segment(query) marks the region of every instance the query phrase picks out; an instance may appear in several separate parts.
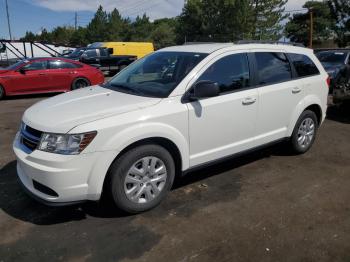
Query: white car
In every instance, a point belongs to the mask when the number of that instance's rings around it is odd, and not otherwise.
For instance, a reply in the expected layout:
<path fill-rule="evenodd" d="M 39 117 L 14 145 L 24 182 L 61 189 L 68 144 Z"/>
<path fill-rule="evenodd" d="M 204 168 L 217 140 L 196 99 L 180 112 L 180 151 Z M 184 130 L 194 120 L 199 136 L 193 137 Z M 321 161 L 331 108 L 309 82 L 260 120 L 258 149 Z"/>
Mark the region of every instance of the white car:
<path fill-rule="evenodd" d="M 311 50 L 290 45 L 269 44 L 199 44 L 170 47 L 155 52 L 133 63 L 102 86 L 95 86 L 59 95 L 37 103 L 25 111 L 21 127 L 14 141 L 13 148 L 16 155 L 18 176 L 26 191 L 39 200 L 52 205 L 65 205 L 87 200 L 97 201 L 105 191 L 110 193 L 117 207 L 131 213 L 141 212 L 150 209 L 160 203 L 172 186 L 174 177 L 194 168 L 285 139 L 289 139 L 291 147 L 296 153 L 305 153 L 314 142 L 317 130 L 326 114 L 329 77 Z"/>

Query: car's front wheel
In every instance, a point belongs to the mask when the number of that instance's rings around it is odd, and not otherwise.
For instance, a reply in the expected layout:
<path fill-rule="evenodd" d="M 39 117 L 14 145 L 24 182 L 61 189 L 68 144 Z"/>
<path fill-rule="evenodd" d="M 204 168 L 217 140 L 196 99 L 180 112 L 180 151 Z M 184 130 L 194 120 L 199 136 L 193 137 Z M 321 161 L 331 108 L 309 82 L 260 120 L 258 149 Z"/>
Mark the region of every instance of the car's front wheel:
<path fill-rule="evenodd" d="M 131 149 L 114 162 L 110 170 L 111 174 L 110 186 L 111 194 L 116 205 L 121 209 L 129 213 L 136 213 L 148 210 L 158 205 L 163 200 L 170 189 L 173 183 L 175 175 L 175 166 L 174 161 L 170 153 L 164 148 L 158 145 L 152 144 L 147 144 Z"/>
<path fill-rule="evenodd" d="M 318 123 L 316 114 L 312 111 L 311 110 L 307 110 L 302 113 L 297 122 L 293 131 L 293 133 L 291 139 L 291 145 L 294 152 L 300 154 L 307 152 L 311 147 L 314 142 L 316 135 L 318 127 Z"/>

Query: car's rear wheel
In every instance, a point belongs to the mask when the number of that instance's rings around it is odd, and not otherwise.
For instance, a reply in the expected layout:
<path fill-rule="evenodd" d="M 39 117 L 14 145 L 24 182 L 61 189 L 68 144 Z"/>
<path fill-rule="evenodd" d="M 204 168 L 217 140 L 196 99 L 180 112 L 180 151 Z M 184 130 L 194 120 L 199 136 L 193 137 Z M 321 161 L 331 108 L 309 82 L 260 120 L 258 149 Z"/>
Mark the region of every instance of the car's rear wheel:
<path fill-rule="evenodd" d="M 85 87 L 90 86 L 90 84 L 89 80 L 88 80 L 84 78 L 78 78 L 74 80 L 71 87 L 72 90 L 80 89 Z"/>
<path fill-rule="evenodd" d="M 5 91 L 3 87 L 3 86 L 0 85 L 0 100 L 4 98 L 5 96 Z"/>
<path fill-rule="evenodd" d="M 173 158 L 167 150 L 160 146 L 152 144 L 147 144 L 131 149 L 114 162 L 110 170 L 111 179 L 110 184 L 111 194 L 115 204 L 121 209 L 129 213 L 139 213 L 150 209 L 156 206 L 163 200 L 173 184 L 175 173 L 175 166 Z"/>
<path fill-rule="evenodd" d="M 293 131 L 293 133 L 291 139 L 291 145 L 294 152 L 300 154 L 307 152 L 311 147 L 314 142 L 316 135 L 318 127 L 318 123 L 316 114 L 312 111 L 311 110 L 307 110 L 302 113 L 297 122 Z"/>

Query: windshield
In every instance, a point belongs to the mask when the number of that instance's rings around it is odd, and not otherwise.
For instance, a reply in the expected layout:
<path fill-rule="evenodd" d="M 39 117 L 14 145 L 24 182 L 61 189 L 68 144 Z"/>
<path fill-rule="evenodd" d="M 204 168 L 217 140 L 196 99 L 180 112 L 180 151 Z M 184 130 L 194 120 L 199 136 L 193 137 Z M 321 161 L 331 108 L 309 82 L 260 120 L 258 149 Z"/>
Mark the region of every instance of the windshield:
<path fill-rule="evenodd" d="M 17 62 L 16 63 L 11 65 L 4 69 L 8 70 L 12 70 L 16 69 L 16 68 L 21 66 L 29 62 L 28 60 L 21 60 Z"/>
<path fill-rule="evenodd" d="M 82 53 L 83 53 L 85 49 L 78 48 L 76 49 L 71 53 L 67 56 L 69 57 L 80 57 Z"/>
<path fill-rule="evenodd" d="M 320 61 L 321 62 L 337 64 L 345 63 L 345 58 L 346 60 L 347 53 L 343 52 L 329 51 L 325 51 L 327 52 L 321 52 L 317 54 L 316 55 Z"/>
<path fill-rule="evenodd" d="M 114 77 L 103 86 L 113 90 L 143 96 L 156 97 L 163 98 L 168 96 L 180 82 L 201 60 L 207 56 L 207 54 L 186 52 L 156 52 L 133 63 Z"/>

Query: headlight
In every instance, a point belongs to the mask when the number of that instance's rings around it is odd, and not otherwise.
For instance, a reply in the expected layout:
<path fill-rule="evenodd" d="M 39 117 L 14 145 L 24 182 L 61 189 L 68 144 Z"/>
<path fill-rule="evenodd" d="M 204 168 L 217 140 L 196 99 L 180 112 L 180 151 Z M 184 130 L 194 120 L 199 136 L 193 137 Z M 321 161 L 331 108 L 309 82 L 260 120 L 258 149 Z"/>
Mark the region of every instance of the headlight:
<path fill-rule="evenodd" d="M 40 144 L 38 148 L 40 150 L 52 153 L 62 154 L 67 155 L 71 155 L 78 154 L 84 150 L 91 142 L 94 138 L 98 132 L 88 132 L 90 133 L 74 134 L 60 134 L 44 133 L 42 134 Z"/>

